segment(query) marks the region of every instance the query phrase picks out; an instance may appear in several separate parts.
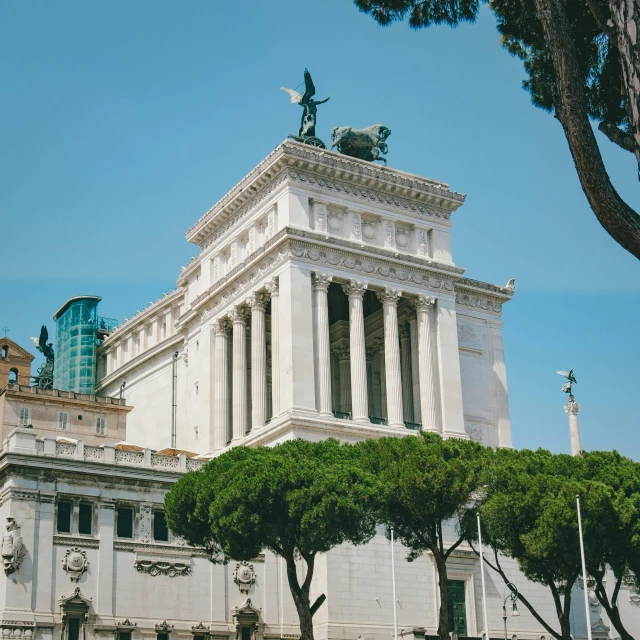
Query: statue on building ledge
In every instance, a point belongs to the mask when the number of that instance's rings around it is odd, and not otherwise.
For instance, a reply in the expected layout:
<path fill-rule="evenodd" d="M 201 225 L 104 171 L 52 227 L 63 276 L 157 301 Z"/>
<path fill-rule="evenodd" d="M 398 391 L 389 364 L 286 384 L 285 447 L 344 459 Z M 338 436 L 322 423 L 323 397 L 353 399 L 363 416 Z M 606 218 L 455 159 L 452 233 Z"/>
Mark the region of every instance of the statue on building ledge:
<path fill-rule="evenodd" d="M 316 137 L 317 106 L 328 101 L 330 97 L 320 101 L 312 100 L 316 90 L 310 74 L 306 68 L 304 71 L 304 79 L 305 89 L 304 94 L 300 94 L 297 90 L 284 87 L 280 88 L 289 94 L 291 103 L 300 104 L 304 111 L 303 112 L 299 132 L 297 136 L 290 134 L 289 137 L 300 142 L 321 148 L 326 148 L 325 144 L 320 138 Z"/>
<path fill-rule="evenodd" d="M 10 575 L 19 569 L 26 552 L 20 533 L 20 528 L 14 518 L 8 516 L 5 528 L 5 532 L 2 539 L 1 553 L 5 574 Z"/>
<path fill-rule="evenodd" d="M 53 389 L 54 355 L 53 343 L 48 342 L 48 331 L 45 325 L 42 325 L 39 338 L 31 337 L 31 338 L 37 350 L 43 354 L 46 360 L 39 368 L 36 376 L 32 376 L 36 386 L 43 389 Z"/>

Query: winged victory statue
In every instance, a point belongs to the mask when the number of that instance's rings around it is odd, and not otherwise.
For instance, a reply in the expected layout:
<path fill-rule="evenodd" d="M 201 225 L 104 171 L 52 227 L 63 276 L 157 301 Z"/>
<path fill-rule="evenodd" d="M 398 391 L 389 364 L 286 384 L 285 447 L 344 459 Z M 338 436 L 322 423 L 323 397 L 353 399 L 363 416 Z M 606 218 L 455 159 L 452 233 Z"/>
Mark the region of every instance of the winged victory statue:
<path fill-rule="evenodd" d="M 316 91 L 314 84 L 309 72 L 306 68 L 304 71 L 304 81 L 305 89 L 302 95 L 295 89 L 290 89 L 285 87 L 281 87 L 282 90 L 289 94 L 291 103 L 299 104 L 303 109 L 300 128 L 297 136 L 290 134 L 289 137 L 303 143 L 322 148 L 327 148 L 322 140 L 316 136 L 317 106 L 328 101 L 330 97 L 318 101 L 313 99 Z"/>
<path fill-rule="evenodd" d="M 562 376 L 568 381 L 563 384 L 562 391 L 569 394 L 570 400 L 573 400 L 572 385 L 578 383 L 574 375 L 574 369 L 572 369 L 568 372 L 564 371 L 557 371 L 557 374 Z"/>
<path fill-rule="evenodd" d="M 46 389 L 53 389 L 54 351 L 53 344 L 47 340 L 49 339 L 48 331 L 45 325 L 42 325 L 39 337 L 31 337 L 36 349 L 42 353 L 46 359 L 45 363 L 39 367 L 37 376 L 33 376 L 37 386 Z"/>

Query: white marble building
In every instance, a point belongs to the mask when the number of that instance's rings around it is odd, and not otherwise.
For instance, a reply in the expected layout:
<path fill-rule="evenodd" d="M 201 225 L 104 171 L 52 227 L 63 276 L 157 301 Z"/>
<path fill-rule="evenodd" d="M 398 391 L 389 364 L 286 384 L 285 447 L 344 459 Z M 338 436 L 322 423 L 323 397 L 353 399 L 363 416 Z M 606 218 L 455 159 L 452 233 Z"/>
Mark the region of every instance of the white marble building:
<path fill-rule="evenodd" d="M 501 311 L 514 289 L 467 279 L 450 252 L 451 215 L 465 200 L 444 184 L 286 140 L 187 232 L 187 239 L 200 247 L 199 256 L 180 272 L 177 288 L 124 323 L 101 345 L 98 394 L 117 397 L 126 381 L 127 441 L 143 446 L 142 452 L 117 450 L 110 444 L 65 443 L 31 429 L 15 428 L 0 452 L 0 515 L 9 527 L 2 538 L 6 577 L 0 580 L 0 626 L 3 637 L 44 640 L 207 640 L 256 640 L 298 637 L 297 617 L 279 559 L 268 553 L 248 564 L 212 565 L 202 552 L 174 539 L 164 524 L 163 497 L 179 475 L 204 463 L 184 455 L 158 455 L 152 451 L 172 447 L 211 457 L 236 444 L 269 444 L 293 438 L 356 440 L 387 435 L 406 436 L 419 427 L 451 437 L 472 438 L 495 447 L 511 447 Z M 381 534 L 362 547 L 343 546 L 317 559 L 313 590 L 328 597 L 314 618 L 316 639 L 392 638 L 393 618 L 390 544 Z M 436 633 L 438 605 L 436 570 L 429 555 L 408 564 L 398 544 L 396 558 L 398 624 L 404 636 L 422 637 Z M 469 549 L 460 548 L 448 561 L 460 636 L 478 636 L 482 628 L 480 579 L 477 559 Z M 503 583 L 487 572 L 487 600 L 491 637 L 502 637 Z M 515 583 L 551 621 L 555 614 L 550 596 L 521 577 L 514 563 L 504 561 Z M 509 637 L 536 640 L 547 635 L 522 606 L 520 617 L 509 619 Z M 624 592 L 624 616 L 640 605 L 640 597 Z M 594 622 L 598 638 L 610 635 L 596 610 Z"/>

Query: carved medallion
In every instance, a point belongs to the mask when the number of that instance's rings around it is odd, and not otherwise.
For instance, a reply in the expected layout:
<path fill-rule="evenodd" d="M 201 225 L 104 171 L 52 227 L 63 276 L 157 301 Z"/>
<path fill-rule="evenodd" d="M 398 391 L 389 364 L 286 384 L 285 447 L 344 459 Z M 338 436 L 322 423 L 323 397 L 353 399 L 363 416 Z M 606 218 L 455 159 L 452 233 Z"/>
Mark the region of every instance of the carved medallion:
<path fill-rule="evenodd" d="M 67 573 L 72 581 L 77 582 L 82 575 L 88 569 L 89 563 L 86 557 L 86 552 L 78 547 L 74 547 L 67 550 L 62 560 L 63 568 Z"/>
<path fill-rule="evenodd" d="M 256 575 L 253 569 L 253 565 L 243 561 L 236 564 L 233 574 L 234 581 L 238 586 L 241 593 L 249 593 L 251 586 L 256 582 Z"/>

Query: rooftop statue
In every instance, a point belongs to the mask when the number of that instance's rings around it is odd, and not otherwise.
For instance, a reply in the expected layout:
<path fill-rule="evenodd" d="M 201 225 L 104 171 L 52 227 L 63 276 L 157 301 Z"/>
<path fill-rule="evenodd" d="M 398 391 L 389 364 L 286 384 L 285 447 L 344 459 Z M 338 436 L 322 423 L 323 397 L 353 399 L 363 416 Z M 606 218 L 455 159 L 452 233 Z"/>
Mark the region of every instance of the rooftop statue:
<path fill-rule="evenodd" d="M 577 382 L 577 381 L 574 375 L 574 371 L 572 368 L 569 372 L 563 371 L 557 371 L 557 373 L 567 379 L 567 382 L 563 384 L 562 391 L 569 394 L 569 400 L 573 401 L 572 385 Z"/>
<path fill-rule="evenodd" d="M 380 160 L 386 164 L 386 159 L 380 154 L 386 154 L 388 151 L 386 140 L 391 133 L 390 129 L 383 125 L 378 124 L 362 129 L 356 129 L 348 126 L 336 127 L 332 130 L 331 137 L 331 149 L 336 146 L 340 153 L 366 161 L 371 161 Z"/>
<path fill-rule="evenodd" d="M 42 325 L 39 338 L 31 337 L 36 349 L 42 353 L 46 359 L 45 363 L 39 367 L 37 374 L 34 378 L 37 387 L 47 389 L 53 389 L 54 354 L 53 343 L 47 342 L 49 337 L 47 327 Z"/>
<path fill-rule="evenodd" d="M 284 87 L 280 88 L 290 95 L 291 103 L 299 104 L 303 108 L 303 112 L 299 132 L 297 136 L 290 134 L 289 137 L 303 143 L 322 148 L 327 148 L 322 140 L 316 136 L 317 106 L 328 101 L 331 97 L 318 101 L 312 99 L 316 92 L 310 73 L 305 68 L 304 75 L 305 92 L 301 95 L 297 90 Z"/>

